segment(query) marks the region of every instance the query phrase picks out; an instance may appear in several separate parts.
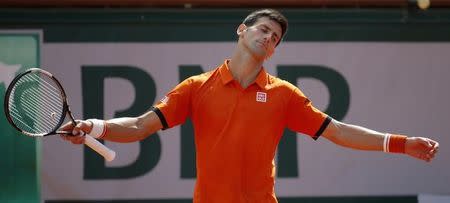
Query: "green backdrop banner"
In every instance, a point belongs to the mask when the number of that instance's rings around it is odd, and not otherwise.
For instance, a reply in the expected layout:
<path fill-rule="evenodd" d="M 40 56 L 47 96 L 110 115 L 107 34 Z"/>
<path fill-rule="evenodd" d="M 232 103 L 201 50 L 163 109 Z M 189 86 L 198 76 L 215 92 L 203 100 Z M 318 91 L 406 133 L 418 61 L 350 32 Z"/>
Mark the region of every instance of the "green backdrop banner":
<path fill-rule="evenodd" d="M 4 96 L 7 87 L 17 74 L 29 68 L 38 67 L 40 63 L 41 35 L 39 31 L 10 31 L 0 30 L 0 94 L 1 98 L 0 103 L 1 108 L 0 111 L 0 154 L 3 154 L 0 170 L 1 181 L 0 188 L 0 202 L 36 202 L 40 202 L 40 169 L 39 165 L 40 153 L 40 143 L 38 140 L 22 135 L 10 126 L 4 114 Z"/>

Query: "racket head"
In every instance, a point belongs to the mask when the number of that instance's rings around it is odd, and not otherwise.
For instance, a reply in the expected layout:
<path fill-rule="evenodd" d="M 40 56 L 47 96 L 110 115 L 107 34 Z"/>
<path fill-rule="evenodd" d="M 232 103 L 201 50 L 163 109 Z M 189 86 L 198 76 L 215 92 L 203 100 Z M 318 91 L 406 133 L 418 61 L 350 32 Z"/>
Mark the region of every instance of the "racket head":
<path fill-rule="evenodd" d="M 66 96 L 62 86 L 56 78 L 50 73 L 44 70 L 37 68 L 32 68 L 15 77 L 8 87 L 5 95 L 4 110 L 8 122 L 17 130 L 23 134 L 34 137 L 40 137 L 55 134 L 64 121 L 68 110 Z"/>

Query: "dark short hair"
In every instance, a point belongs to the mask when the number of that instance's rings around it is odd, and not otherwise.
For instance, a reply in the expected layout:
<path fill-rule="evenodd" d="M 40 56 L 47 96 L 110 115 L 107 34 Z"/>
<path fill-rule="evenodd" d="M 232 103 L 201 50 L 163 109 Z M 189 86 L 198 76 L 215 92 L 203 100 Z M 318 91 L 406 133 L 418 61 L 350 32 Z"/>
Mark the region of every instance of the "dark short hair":
<path fill-rule="evenodd" d="M 267 17 L 268 18 L 276 22 L 281 26 L 282 30 L 282 34 L 279 41 L 277 45 L 280 43 L 287 31 L 288 27 L 288 22 L 287 18 L 278 11 L 273 9 L 260 9 L 262 10 L 257 10 L 251 13 L 244 19 L 243 24 L 247 26 L 251 26 L 255 24 L 259 18 Z"/>

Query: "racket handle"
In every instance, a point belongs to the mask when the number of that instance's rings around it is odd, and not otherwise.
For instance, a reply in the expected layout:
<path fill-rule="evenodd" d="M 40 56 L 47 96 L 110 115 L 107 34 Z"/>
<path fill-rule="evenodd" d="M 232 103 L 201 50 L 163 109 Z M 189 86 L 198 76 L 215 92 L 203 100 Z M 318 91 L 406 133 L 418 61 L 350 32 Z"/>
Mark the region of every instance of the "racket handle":
<path fill-rule="evenodd" d="M 115 151 L 114 151 L 110 149 L 94 138 L 88 135 L 85 135 L 85 144 L 95 151 L 101 155 L 106 159 L 104 160 L 110 161 L 114 160 L 114 159 L 116 155 Z"/>

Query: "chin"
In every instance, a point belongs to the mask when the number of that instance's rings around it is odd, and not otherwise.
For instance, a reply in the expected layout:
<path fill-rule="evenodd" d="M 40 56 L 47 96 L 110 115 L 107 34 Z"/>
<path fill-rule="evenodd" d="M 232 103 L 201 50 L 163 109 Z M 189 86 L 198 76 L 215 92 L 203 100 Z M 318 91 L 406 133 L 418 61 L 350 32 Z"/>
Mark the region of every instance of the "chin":
<path fill-rule="evenodd" d="M 265 54 L 254 54 L 254 57 L 262 60 L 265 60 L 269 57 Z"/>
<path fill-rule="evenodd" d="M 252 54 L 255 58 L 264 59 L 269 58 L 269 57 L 266 51 L 263 49 L 259 47 L 252 47 L 248 50 L 250 50 Z"/>
<path fill-rule="evenodd" d="M 254 53 L 254 55 L 258 56 L 260 58 L 266 58 L 267 54 L 266 51 L 262 50 L 258 49 L 260 50 L 255 50 Z"/>

